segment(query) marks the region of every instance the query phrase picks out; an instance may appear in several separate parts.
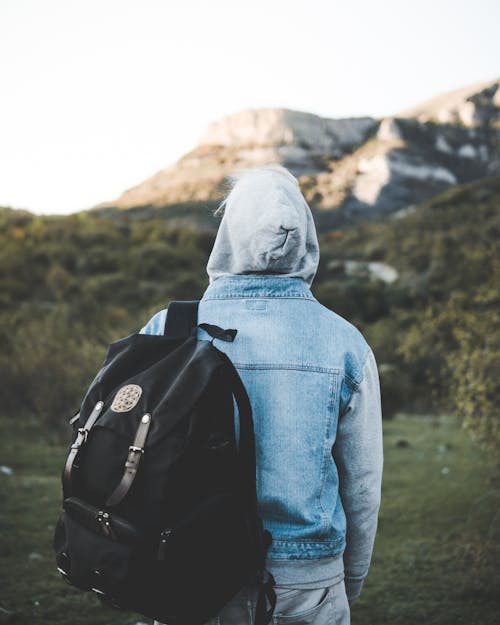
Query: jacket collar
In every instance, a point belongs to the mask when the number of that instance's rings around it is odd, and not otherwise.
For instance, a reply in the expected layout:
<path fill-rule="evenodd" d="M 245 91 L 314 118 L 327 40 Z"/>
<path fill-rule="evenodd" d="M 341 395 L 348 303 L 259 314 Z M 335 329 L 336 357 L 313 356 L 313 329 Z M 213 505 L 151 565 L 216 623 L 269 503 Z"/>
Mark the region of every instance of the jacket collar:
<path fill-rule="evenodd" d="M 212 299 L 241 298 L 278 297 L 301 298 L 315 300 L 308 285 L 302 278 L 288 277 L 281 277 L 277 275 L 249 274 L 240 275 L 222 276 L 209 284 L 203 296 L 203 300 Z"/>

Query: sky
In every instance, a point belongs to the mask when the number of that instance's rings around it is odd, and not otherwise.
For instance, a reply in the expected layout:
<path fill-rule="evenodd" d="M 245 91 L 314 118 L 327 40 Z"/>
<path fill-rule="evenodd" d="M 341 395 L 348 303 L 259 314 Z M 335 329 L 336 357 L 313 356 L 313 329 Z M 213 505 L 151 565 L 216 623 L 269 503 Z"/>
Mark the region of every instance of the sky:
<path fill-rule="evenodd" d="M 193 149 L 210 122 L 247 108 L 284 107 L 336 118 L 368 115 L 378 117 L 394 114 L 441 93 L 500 77 L 499 0 L 295 0 L 0 0 L 0 204 L 42 213 L 69 213 L 111 200 Z"/>

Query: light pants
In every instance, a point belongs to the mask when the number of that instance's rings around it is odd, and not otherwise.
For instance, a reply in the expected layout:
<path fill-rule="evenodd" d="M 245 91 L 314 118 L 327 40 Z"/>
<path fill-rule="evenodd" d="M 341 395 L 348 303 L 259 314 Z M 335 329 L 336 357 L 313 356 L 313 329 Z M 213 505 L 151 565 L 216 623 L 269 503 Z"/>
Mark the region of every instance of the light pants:
<path fill-rule="evenodd" d="M 307 590 L 276 586 L 277 602 L 272 621 L 273 625 L 350 625 L 350 611 L 343 580 L 329 587 Z M 223 608 L 219 615 L 208 621 L 206 625 L 253 625 L 254 620 L 257 592 L 254 587 L 245 587 Z M 157 620 L 153 625 L 161 625 Z"/>

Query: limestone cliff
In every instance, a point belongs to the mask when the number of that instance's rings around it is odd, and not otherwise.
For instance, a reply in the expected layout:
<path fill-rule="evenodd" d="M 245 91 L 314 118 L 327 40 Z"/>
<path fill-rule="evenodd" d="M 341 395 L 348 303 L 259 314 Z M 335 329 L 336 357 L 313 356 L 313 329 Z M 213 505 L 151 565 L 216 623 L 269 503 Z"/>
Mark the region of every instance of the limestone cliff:
<path fill-rule="evenodd" d="M 384 119 L 363 118 L 331 119 L 288 109 L 267 109 L 245 110 L 212 123 L 195 149 L 185 155 L 174 165 L 158 172 L 139 185 L 126 191 L 115 201 L 99 206 L 123 209 L 142 207 L 163 207 L 178 203 L 216 201 L 222 197 L 224 180 L 235 170 L 273 162 L 282 163 L 298 177 L 307 199 L 317 211 L 332 214 L 327 220 L 330 226 L 341 221 L 404 209 L 453 185 L 500 172 L 500 81 L 496 80 L 439 96 L 414 108 Z"/>

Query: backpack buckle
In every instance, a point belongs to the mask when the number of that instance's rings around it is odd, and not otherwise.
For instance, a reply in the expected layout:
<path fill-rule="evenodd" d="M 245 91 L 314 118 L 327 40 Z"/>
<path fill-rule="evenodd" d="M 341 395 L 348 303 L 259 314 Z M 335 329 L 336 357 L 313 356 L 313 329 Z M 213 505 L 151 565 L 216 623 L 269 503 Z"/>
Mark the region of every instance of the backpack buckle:
<path fill-rule="evenodd" d="M 129 448 L 129 452 L 127 460 L 125 464 L 125 468 L 129 470 L 133 470 L 134 472 L 137 470 L 140 458 L 144 453 L 144 449 L 135 445 L 131 445 Z M 139 454 L 139 456 L 136 455 Z"/>
<path fill-rule="evenodd" d="M 83 427 L 77 429 L 78 434 L 77 438 L 71 446 L 71 449 L 78 449 L 84 444 L 87 442 L 87 438 L 88 436 L 89 430 Z"/>
<path fill-rule="evenodd" d="M 132 445 L 130 446 L 129 447 L 129 452 L 135 453 L 139 453 L 143 454 L 144 453 L 144 449 L 143 448 Z"/>

